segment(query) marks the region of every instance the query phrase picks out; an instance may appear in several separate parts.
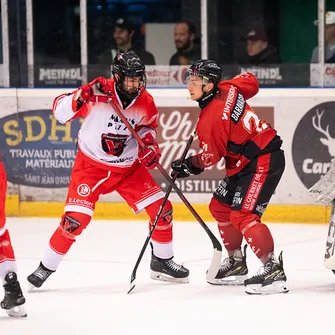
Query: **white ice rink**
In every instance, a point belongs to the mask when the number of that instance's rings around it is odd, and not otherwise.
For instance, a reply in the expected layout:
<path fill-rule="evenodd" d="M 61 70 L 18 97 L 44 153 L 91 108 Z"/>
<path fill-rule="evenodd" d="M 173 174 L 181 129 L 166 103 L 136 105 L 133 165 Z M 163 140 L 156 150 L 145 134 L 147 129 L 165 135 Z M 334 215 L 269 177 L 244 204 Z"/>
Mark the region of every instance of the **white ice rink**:
<path fill-rule="evenodd" d="M 190 283 L 178 285 L 154 281 L 149 278 L 149 249 L 145 255 L 137 273 L 137 285 L 133 293 L 127 295 L 131 272 L 147 234 L 147 224 L 143 221 L 93 221 L 89 227 L 73 246 L 56 273 L 51 276 L 42 289 L 26 294 L 28 317 L 24 319 L 10 319 L 4 311 L 0 309 L 0 335 L 49 335 L 152 334 L 156 335 L 191 334 L 207 335 L 218 334 L 226 335 L 245 334 L 330 334 L 334 332 L 335 274 L 323 267 L 323 258 L 327 229 L 326 225 L 308 225 L 270 224 L 276 243 L 276 254 L 284 250 L 283 256 L 290 292 L 284 295 L 260 296 L 248 296 L 242 287 L 211 286 L 205 282 L 205 273 L 212 254 L 212 245 L 205 232 L 197 222 L 174 222 L 176 259 L 181 260 L 190 270 Z M 16 253 L 20 280 L 25 291 L 27 287 L 26 277 L 37 267 L 45 246 L 58 223 L 58 219 L 17 219 L 9 218 L 8 223 Z M 259 262 L 249 249 L 247 260 L 250 274 L 254 274 L 260 266 Z M 218 236 L 216 225 L 210 222 L 211 229 Z"/>

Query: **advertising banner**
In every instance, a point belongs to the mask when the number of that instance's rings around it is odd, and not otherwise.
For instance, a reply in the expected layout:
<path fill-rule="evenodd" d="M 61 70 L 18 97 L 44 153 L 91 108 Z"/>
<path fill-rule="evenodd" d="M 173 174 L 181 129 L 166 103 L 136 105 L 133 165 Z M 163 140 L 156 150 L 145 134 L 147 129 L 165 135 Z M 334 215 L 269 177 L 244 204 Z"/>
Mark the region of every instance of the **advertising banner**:
<path fill-rule="evenodd" d="M 260 66 L 244 65 L 221 65 L 223 70 L 224 79 L 230 79 L 239 74 L 245 72 L 251 72 L 259 79 L 259 84 L 263 87 L 300 87 L 319 86 L 318 81 L 318 69 L 312 63 L 310 75 L 310 64 L 278 64 L 276 65 L 264 65 Z M 47 87 L 78 87 L 83 84 L 83 80 L 82 67 L 79 65 L 75 66 L 63 65 L 58 66 L 37 66 L 34 70 L 34 87 L 38 88 Z M 146 65 L 147 88 L 186 88 L 185 74 L 190 66 Z M 112 77 L 111 65 L 87 65 L 87 81 L 91 81 L 97 77 L 102 76 L 108 78 Z M 329 63 L 325 70 L 326 86 L 333 86 L 335 68 Z"/>
<path fill-rule="evenodd" d="M 253 73 L 257 78 L 261 87 L 310 87 L 310 68 L 309 64 L 276 64 L 274 65 L 267 65 L 257 66 L 243 65 L 238 68 L 238 73 L 249 72 Z"/>
<path fill-rule="evenodd" d="M 80 65 L 74 66 L 62 65 L 64 66 L 37 66 L 34 70 L 35 75 L 34 78 L 34 87 L 78 87 L 82 85 L 82 70 Z"/>
<path fill-rule="evenodd" d="M 69 183 L 70 173 L 76 154 L 76 149 L 75 144 L 77 140 L 77 136 L 80 126 L 80 120 L 75 120 L 65 125 L 61 125 L 52 117 L 51 110 L 37 110 L 23 111 L 16 114 L 10 114 L 0 119 L 0 128 L 3 130 L 0 134 L 0 143 L 3 143 L 0 148 L 7 173 L 7 177 L 8 181 L 14 184 L 43 188 L 58 188 L 67 187 Z"/>
<path fill-rule="evenodd" d="M 67 193 L 67 187 L 76 153 L 77 134 L 83 120 L 79 119 L 65 125 L 60 124 L 52 117 L 51 108 L 53 99 L 61 93 L 70 92 L 71 88 L 65 90 L 36 90 L 0 90 L 0 98 L 2 107 L 0 111 L 0 145 L 9 180 L 9 192 L 16 192 L 19 187 L 20 199 L 32 201 L 64 201 Z M 261 89 L 257 96 L 248 101 L 259 116 L 275 127 L 283 140 L 283 147 L 286 157 L 286 168 L 282 179 L 271 201 L 275 204 L 314 204 L 308 193 L 308 188 L 316 182 L 329 168 L 331 159 L 335 157 L 335 101 L 332 90 L 306 89 L 295 90 L 275 89 Z M 148 89 L 155 99 L 159 112 L 159 122 L 158 141 L 162 152 L 161 163 L 169 174 L 171 162 L 179 157 L 193 131 L 200 111 L 196 103 L 189 100 L 187 90 Z M 202 174 L 177 181 L 178 185 L 191 202 L 198 203 L 207 203 L 216 187 L 225 174 L 224 159 Z M 167 184 L 158 171 L 154 169 L 153 176 L 165 191 Z M 190 156 L 199 152 L 198 142 L 196 138 L 190 150 Z M 117 194 L 102 197 L 101 201 L 114 201 L 120 199 Z M 171 200 L 180 201 L 173 193 Z"/>
<path fill-rule="evenodd" d="M 335 64 L 310 64 L 310 86 L 315 87 L 334 87 L 335 85 Z"/>

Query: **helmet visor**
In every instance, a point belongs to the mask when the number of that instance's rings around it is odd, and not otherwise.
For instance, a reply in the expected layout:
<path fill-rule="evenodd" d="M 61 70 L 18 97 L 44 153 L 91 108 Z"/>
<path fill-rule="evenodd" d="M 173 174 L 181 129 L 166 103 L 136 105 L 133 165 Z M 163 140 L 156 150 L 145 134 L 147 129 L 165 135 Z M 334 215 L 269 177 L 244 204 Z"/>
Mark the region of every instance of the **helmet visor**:
<path fill-rule="evenodd" d="M 198 86 L 204 85 L 208 84 L 209 80 L 209 78 L 203 75 L 199 74 L 200 73 L 196 70 L 192 71 L 193 70 L 190 70 L 185 73 L 184 81 L 187 85 Z"/>

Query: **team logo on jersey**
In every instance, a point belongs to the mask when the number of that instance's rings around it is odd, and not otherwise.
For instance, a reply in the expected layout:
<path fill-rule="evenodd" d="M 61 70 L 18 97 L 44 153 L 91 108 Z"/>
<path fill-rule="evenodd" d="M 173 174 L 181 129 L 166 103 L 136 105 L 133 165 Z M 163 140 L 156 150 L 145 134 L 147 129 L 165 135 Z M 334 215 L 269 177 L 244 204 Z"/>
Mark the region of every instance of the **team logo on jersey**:
<path fill-rule="evenodd" d="M 91 192 L 90 187 L 86 184 L 80 184 L 77 189 L 77 193 L 81 196 L 83 197 L 87 197 L 90 193 Z"/>
<path fill-rule="evenodd" d="M 319 180 L 321 176 L 325 174 L 330 169 L 331 161 L 335 156 L 335 116 L 334 112 L 335 108 L 335 102 L 325 102 L 314 107 L 305 114 L 296 128 L 293 139 L 292 150 L 293 161 L 297 174 L 304 185 L 309 188 Z"/>

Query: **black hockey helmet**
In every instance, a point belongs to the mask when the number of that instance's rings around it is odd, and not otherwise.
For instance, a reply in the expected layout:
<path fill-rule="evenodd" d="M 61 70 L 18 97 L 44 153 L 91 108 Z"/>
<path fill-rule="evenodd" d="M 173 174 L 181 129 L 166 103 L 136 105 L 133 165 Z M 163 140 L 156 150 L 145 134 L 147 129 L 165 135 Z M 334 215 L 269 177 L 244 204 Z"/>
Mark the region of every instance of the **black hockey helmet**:
<path fill-rule="evenodd" d="M 145 66 L 142 62 L 137 54 L 132 51 L 127 51 L 129 52 L 118 53 L 115 57 L 113 61 L 112 68 L 112 74 L 114 78 L 117 73 L 120 79 L 116 80 L 117 83 L 117 87 L 123 94 L 126 98 L 131 99 L 135 98 L 138 94 L 141 89 L 146 87 L 146 83 Z M 129 92 L 125 92 L 123 88 L 123 84 L 125 77 L 140 77 L 140 84 L 139 88 L 135 91 L 130 93 Z"/>
<path fill-rule="evenodd" d="M 188 70 L 186 75 L 186 79 L 190 77 L 191 76 L 198 76 L 203 78 L 205 84 L 208 82 L 213 82 L 216 87 L 221 80 L 223 72 L 220 66 L 216 61 L 203 59 L 205 60 L 198 60 L 190 66 L 189 70 Z"/>

